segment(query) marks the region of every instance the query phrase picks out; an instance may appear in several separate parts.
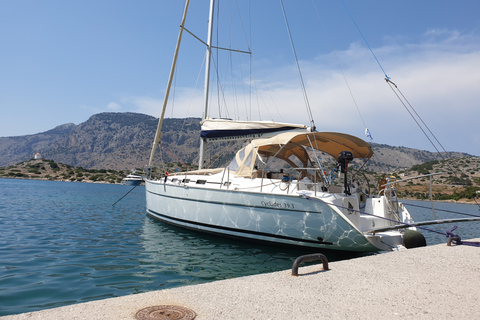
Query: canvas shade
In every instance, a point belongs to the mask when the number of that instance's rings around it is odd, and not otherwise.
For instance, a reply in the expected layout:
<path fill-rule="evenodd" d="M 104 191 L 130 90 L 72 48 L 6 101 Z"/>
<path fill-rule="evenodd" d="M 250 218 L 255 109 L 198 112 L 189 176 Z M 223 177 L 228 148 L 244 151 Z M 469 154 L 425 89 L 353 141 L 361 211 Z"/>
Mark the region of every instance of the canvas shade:
<path fill-rule="evenodd" d="M 310 147 L 330 155 L 336 159 L 342 151 L 347 151 L 351 152 L 354 158 L 369 158 L 373 155 L 373 151 L 368 143 L 356 137 L 344 133 L 328 132 L 302 133 L 303 132 L 285 132 L 269 138 L 259 139 L 254 140 L 243 149 L 238 152 L 235 159 L 238 166 L 236 175 L 246 177 L 252 176 L 255 160 L 261 155 L 268 157 L 273 156 L 284 160 L 296 167 L 290 159 L 293 154 L 305 167 L 310 160 L 305 147 Z"/>

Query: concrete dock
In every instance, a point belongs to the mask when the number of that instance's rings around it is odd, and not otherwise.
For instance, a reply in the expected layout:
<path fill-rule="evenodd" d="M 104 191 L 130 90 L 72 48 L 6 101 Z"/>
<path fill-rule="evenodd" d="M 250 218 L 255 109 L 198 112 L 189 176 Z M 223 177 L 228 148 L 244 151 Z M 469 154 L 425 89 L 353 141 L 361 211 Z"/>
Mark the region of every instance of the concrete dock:
<path fill-rule="evenodd" d="M 291 276 L 291 270 L 218 281 L 210 283 L 156 291 L 90 302 L 41 311 L 1 317 L 1 320 L 33 319 L 134 319 L 138 311 L 149 306 L 170 305 L 184 307 L 195 311 L 197 320 L 214 319 L 376 319 L 480 319 L 480 247 L 442 244 L 431 246 L 329 263 L 329 271 L 322 271 L 322 264 L 300 267 L 298 277 Z"/>

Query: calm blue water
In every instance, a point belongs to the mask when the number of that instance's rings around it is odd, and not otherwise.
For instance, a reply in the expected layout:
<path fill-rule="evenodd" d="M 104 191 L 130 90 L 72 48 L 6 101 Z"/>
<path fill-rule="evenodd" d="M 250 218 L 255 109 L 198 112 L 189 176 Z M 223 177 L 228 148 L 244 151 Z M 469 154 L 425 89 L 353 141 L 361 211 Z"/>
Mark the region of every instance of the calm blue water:
<path fill-rule="evenodd" d="M 118 185 L 0 179 L 0 316 L 33 311 L 100 299 L 248 275 L 290 269 L 296 257 L 306 253 L 293 250 L 265 247 L 219 239 L 167 226 L 146 216 L 145 207 L 144 186 L 138 187 L 112 208 L 112 204 L 132 188 Z M 456 231 L 463 239 L 480 237 L 480 223 L 461 224 Z M 477 206 L 436 203 L 436 207 L 480 215 Z M 444 236 L 422 231 L 429 245 L 446 242 Z M 429 209 L 412 209 L 416 220 L 432 219 Z M 355 255 L 339 255 L 326 252 L 329 261 L 351 258 Z M 453 226 L 446 225 L 430 227 L 436 230 L 443 231 Z M 430 202 L 411 202 L 428 207 Z M 453 215 L 437 212 L 439 218 Z"/>

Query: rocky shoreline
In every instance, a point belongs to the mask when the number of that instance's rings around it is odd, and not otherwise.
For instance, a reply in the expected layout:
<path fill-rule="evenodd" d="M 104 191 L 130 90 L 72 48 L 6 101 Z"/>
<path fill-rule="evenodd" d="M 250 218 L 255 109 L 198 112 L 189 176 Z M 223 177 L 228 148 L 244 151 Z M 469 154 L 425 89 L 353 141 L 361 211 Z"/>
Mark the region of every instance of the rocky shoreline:
<path fill-rule="evenodd" d="M 123 178 L 131 172 L 127 170 L 99 169 L 85 169 L 81 167 L 75 167 L 44 159 L 33 159 L 26 161 L 7 167 L 0 167 L 0 178 L 19 179 L 42 180 L 72 182 L 95 183 L 121 184 Z M 429 201 L 429 198 L 424 197 L 428 191 L 429 187 L 428 183 L 410 185 L 404 184 L 398 185 L 399 195 L 400 198 L 406 200 L 418 200 Z M 443 202 L 471 204 L 480 204 L 480 199 L 476 198 L 444 199 L 434 199 L 434 201 Z M 422 194 L 422 198 L 412 196 L 414 191 L 418 194 Z M 143 170 L 137 168 L 137 174 L 142 175 Z M 464 187 L 455 185 L 454 189 L 460 189 Z"/>
<path fill-rule="evenodd" d="M 11 166 L 0 168 L 0 178 L 22 179 L 39 180 L 63 181 L 72 182 L 100 183 L 121 184 L 123 178 L 127 176 L 130 172 L 127 170 L 120 171 L 109 169 L 85 169 L 81 167 L 75 167 L 55 162 L 51 160 L 41 159 L 34 159 Z"/>

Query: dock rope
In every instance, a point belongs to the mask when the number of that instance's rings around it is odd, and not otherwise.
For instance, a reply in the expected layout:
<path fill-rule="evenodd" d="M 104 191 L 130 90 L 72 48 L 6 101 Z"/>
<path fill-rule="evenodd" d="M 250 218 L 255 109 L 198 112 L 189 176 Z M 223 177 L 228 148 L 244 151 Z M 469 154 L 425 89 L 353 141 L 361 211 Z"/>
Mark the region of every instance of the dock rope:
<path fill-rule="evenodd" d="M 453 231 L 458 228 L 455 225 L 451 230 L 447 230 L 446 233 L 448 239 L 447 242 L 447 246 L 451 246 L 452 241 L 453 242 L 457 245 L 466 245 L 471 246 L 480 247 L 480 242 L 468 241 L 462 241 L 460 236 L 453 234 Z"/>
<path fill-rule="evenodd" d="M 472 214 L 470 214 L 462 212 L 454 211 L 450 210 L 442 209 L 435 208 L 436 211 L 440 211 L 444 212 L 453 213 L 461 215 L 470 216 L 476 218 L 480 218 L 480 216 Z M 418 205 L 407 203 L 403 203 L 404 205 L 411 206 L 419 208 L 428 209 L 432 209 L 429 207 Z"/>
<path fill-rule="evenodd" d="M 116 204 L 120 201 L 125 197 L 139 185 L 136 185 L 124 195 L 118 200 L 114 203 L 113 202 L 112 207 L 116 206 L 114 205 Z"/>

